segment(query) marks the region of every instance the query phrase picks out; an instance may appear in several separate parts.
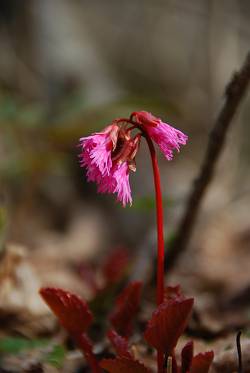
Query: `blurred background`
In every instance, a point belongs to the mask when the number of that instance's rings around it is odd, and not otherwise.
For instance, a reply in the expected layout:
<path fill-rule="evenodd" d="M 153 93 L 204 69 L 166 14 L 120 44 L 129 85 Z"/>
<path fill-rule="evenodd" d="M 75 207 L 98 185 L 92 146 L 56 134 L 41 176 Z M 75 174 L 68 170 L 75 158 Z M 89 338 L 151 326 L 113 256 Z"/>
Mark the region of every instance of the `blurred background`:
<path fill-rule="evenodd" d="M 189 142 L 172 162 L 168 162 L 159 154 L 165 212 L 167 242 L 171 239 L 178 226 L 192 182 L 198 173 L 215 117 L 222 104 L 225 87 L 233 73 L 241 66 L 248 51 L 250 36 L 250 3 L 246 0 L 191 0 L 186 2 L 178 0 L 112 0 L 108 1 L 64 0 L 0 0 L 0 239 L 1 249 L 0 276 L 1 323 L 4 335 L 18 332 L 26 336 L 37 335 L 45 326 L 31 326 L 29 321 L 48 313 L 36 292 L 41 285 L 61 286 L 79 293 L 89 300 L 93 295 L 84 271 L 83 278 L 79 277 L 79 266 L 91 265 L 97 268 L 114 249 L 125 250 L 130 256 L 128 278 L 141 278 L 146 282 L 152 269 L 155 235 L 154 191 L 149 153 L 145 145 L 141 146 L 137 161 L 137 172 L 131 176 L 134 206 L 125 209 L 116 203 L 114 196 L 97 195 L 95 184 L 87 184 L 84 170 L 79 167 L 77 146 L 79 138 L 104 127 L 117 117 L 129 116 L 132 111 L 141 110 L 150 111 L 189 135 Z M 249 208 L 250 196 L 249 169 L 250 151 L 249 120 L 250 110 L 249 97 L 244 100 L 228 134 L 226 147 L 217 167 L 217 172 L 203 203 L 196 228 L 190 244 L 169 276 L 169 282 L 179 282 L 187 294 L 196 296 L 197 311 L 204 312 L 205 324 L 214 334 L 234 322 L 245 326 L 249 321 L 249 299 L 250 229 Z"/>

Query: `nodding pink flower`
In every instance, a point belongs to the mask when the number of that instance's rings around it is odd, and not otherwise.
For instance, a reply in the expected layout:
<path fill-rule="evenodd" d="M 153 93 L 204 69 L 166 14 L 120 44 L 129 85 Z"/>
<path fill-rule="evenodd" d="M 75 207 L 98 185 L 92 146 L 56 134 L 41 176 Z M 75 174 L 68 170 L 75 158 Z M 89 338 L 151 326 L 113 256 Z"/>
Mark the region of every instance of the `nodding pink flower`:
<path fill-rule="evenodd" d="M 80 144 L 82 148 L 82 152 L 80 155 L 81 160 L 80 161 L 82 166 L 86 166 L 88 170 L 87 175 L 88 181 L 96 181 L 99 175 L 109 175 L 112 166 L 111 153 L 116 146 L 118 135 L 119 129 L 119 125 L 113 124 L 105 128 L 102 132 L 96 133 L 90 136 L 81 138 L 80 140 Z"/>
<path fill-rule="evenodd" d="M 143 111 L 138 112 L 133 112 L 132 116 L 136 122 L 140 125 L 142 125 L 144 129 L 160 148 L 163 153 L 168 160 L 172 160 L 173 156 L 173 150 L 176 149 L 179 153 L 180 149 L 180 145 L 185 145 L 188 139 L 188 136 L 166 123 L 162 122 L 160 118 L 157 118 L 150 113 Z"/>
<path fill-rule="evenodd" d="M 129 171 L 136 171 L 134 159 L 138 149 L 140 140 L 140 135 L 138 135 L 133 138 L 130 137 L 130 130 L 126 131 L 114 122 L 114 123 L 104 129 L 104 131 L 80 139 L 80 144 L 82 148 L 82 152 L 80 155 L 80 165 L 87 168 L 87 180 L 95 182 L 98 184 L 98 192 L 101 193 L 117 194 L 117 200 L 123 203 L 124 208 L 128 202 L 131 206 L 132 202 L 131 190 L 129 182 Z"/>
<path fill-rule="evenodd" d="M 87 168 L 87 180 L 97 183 L 99 193 L 117 194 L 117 200 L 121 202 L 124 207 L 127 203 L 132 204 L 131 190 L 129 180 L 130 171 L 136 171 L 135 157 L 139 148 L 141 137 L 146 132 L 149 137 L 156 142 L 168 160 L 173 159 L 173 149 L 180 150 L 180 145 L 186 144 L 187 136 L 180 131 L 161 121 L 161 119 L 155 117 L 150 113 L 143 111 L 131 113 L 130 118 L 119 118 L 115 120 L 101 132 L 80 139 L 80 145 L 82 149 L 80 156 L 80 165 Z M 140 131 L 132 137 L 132 133 L 135 130 Z"/>

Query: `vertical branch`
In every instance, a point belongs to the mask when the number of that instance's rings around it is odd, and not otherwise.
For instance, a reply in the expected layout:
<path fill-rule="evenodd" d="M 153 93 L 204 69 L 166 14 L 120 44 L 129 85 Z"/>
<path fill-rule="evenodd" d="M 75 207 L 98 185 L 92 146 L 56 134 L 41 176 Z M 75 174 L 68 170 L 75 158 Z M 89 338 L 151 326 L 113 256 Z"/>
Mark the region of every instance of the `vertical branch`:
<path fill-rule="evenodd" d="M 225 91 L 225 101 L 216 119 L 210 135 L 206 152 L 198 176 L 194 181 L 187 203 L 185 210 L 178 229 L 177 234 L 168 257 L 168 266 L 172 267 L 180 255 L 186 248 L 194 228 L 202 200 L 203 199 L 208 186 L 212 179 L 214 174 L 216 164 L 219 158 L 224 146 L 228 129 L 243 97 L 246 94 L 250 79 L 250 53 L 248 53 L 245 62 L 239 71 L 235 73 Z"/>
<path fill-rule="evenodd" d="M 238 357 L 238 373 L 243 373 L 242 356 L 241 348 L 241 344 L 240 340 L 242 332 L 240 330 L 237 334 L 236 338 L 236 342 Z"/>

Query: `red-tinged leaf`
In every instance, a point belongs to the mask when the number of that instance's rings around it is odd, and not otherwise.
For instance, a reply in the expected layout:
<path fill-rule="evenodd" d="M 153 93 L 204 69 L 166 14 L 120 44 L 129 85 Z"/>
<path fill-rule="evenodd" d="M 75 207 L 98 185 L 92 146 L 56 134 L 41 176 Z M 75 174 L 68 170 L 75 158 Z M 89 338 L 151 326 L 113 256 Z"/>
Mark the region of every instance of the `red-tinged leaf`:
<path fill-rule="evenodd" d="M 190 299 L 180 300 L 170 300 L 166 303 L 162 303 L 154 312 L 151 320 L 149 320 L 144 336 L 147 342 L 154 347 L 159 351 L 167 355 L 171 355 L 172 350 L 174 349 L 180 336 L 183 332 L 186 327 L 188 320 L 190 314 L 192 309 L 193 304 L 193 300 L 191 297 Z"/>
<path fill-rule="evenodd" d="M 64 290 L 56 288 L 43 288 L 40 290 L 40 294 L 44 300 L 58 318 L 62 326 L 67 330 L 69 334 L 73 335 L 77 335 L 83 333 L 87 330 L 91 323 L 93 319 L 92 313 L 91 313 L 87 304 L 78 296 Z"/>
<path fill-rule="evenodd" d="M 87 304 L 78 296 L 64 290 L 56 288 L 42 288 L 39 292 L 47 304 L 58 318 L 63 327 L 67 330 L 82 351 L 93 373 L 101 373 L 101 369 L 92 351 L 92 344 L 85 332 L 90 325 L 93 319 L 92 313 L 90 311 Z"/>
<path fill-rule="evenodd" d="M 193 341 L 190 341 L 186 343 L 182 350 L 181 355 L 181 373 L 188 373 L 190 370 L 192 362 L 193 356 Z"/>
<path fill-rule="evenodd" d="M 125 288 L 116 301 L 115 308 L 110 317 L 110 321 L 117 332 L 121 335 L 126 337 L 130 336 L 132 331 L 133 321 L 137 313 L 139 307 L 141 292 L 142 283 L 140 281 L 131 283 Z"/>
<path fill-rule="evenodd" d="M 95 356 L 93 353 L 93 349 L 92 342 L 91 342 L 86 334 L 80 334 L 82 335 L 77 335 L 75 338 L 75 340 L 78 346 L 82 351 L 84 354 L 85 358 L 87 362 L 91 368 L 91 372 L 96 373 L 101 373 L 102 371 L 99 365 L 99 363 L 95 357 Z"/>
<path fill-rule="evenodd" d="M 169 286 L 164 289 L 164 302 L 166 302 L 173 299 L 174 300 L 183 300 L 187 298 L 183 295 L 183 294 L 181 290 L 180 285 L 175 285 L 177 286 Z"/>
<path fill-rule="evenodd" d="M 208 373 L 209 371 L 210 366 L 213 360 L 214 355 L 213 351 L 209 351 L 204 353 L 199 353 L 199 354 L 193 357 L 192 362 L 190 373 Z"/>
<path fill-rule="evenodd" d="M 107 284 L 111 284 L 115 283 L 121 279 L 123 277 L 128 266 L 129 260 L 129 256 L 127 251 L 123 249 L 115 249 L 117 250 L 113 251 L 107 259 L 103 266 L 102 271 L 107 283 Z"/>
<path fill-rule="evenodd" d="M 133 359 L 133 355 L 132 354 L 129 350 L 129 348 L 127 340 L 123 337 L 117 334 L 115 330 L 110 330 L 107 334 L 108 337 L 118 356 L 120 357 L 124 357 L 128 358 Z"/>
<path fill-rule="evenodd" d="M 120 358 L 119 357 L 115 359 L 105 359 L 101 361 L 100 366 L 108 372 L 111 373 L 152 373 L 152 371 L 145 367 L 143 364 L 136 360 L 125 358 L 126 357 Z"/>

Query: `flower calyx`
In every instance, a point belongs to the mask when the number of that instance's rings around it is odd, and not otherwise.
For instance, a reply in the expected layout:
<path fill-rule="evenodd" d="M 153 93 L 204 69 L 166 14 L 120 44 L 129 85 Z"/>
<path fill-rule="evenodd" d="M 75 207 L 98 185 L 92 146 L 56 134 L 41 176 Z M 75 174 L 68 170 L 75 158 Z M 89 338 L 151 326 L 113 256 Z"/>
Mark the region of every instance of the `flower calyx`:
<path fill-rule="evenodd" d="M 112 154 L 111 159 L 112 157 L 112 162 L 115 163 L 120 164 L 124 162 L 127 162 L 129 170 L 134 172 L 136 171 L 136 167 L 135 158 L 139 148 L 141 138 L 141 134 L 137 134 L 135 137 L 131 137 L 131 131 L 126 131 L 123 129 L 121 129 L 118 136 L 117 145 Z"/>

